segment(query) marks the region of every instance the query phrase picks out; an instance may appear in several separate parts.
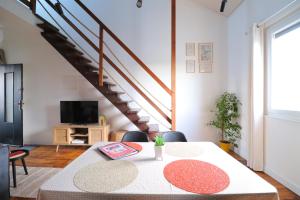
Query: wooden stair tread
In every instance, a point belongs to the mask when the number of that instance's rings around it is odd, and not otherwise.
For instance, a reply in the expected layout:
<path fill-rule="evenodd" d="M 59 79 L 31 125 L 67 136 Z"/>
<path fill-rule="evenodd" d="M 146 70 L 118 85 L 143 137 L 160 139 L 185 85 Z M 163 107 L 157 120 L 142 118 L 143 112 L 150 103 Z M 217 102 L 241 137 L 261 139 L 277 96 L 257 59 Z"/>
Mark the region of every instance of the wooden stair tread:
<path fill-rule="evenodd" d="M 85 75 L 90 76 L 98 76 L 98 74 L 94 72 L 90 71 L 87 71 L 85 74 Z"/>
<path fill-rule="evenodd" d="M 76 47 L 77 46 L 67 41 L 63 42 L 60 42 L 53 40 L 52 43 L 59 48 L 62 47 L 67 48 L 71 48 L 72 49 L 73 48 L 77 50 Z"/>
<path fill-rule="evenodd" d="M 58 31 L 60 30 L 41 16 L 40 15 L 35 13 L 34 15 L 40 20 L 42 21 L 42 23 L 38 23 L 38 24 L 42 24 L 43 23 L 47 25 L 48 26 L 50 26 Z"/>
<path fill-rule="evenodd" d="M 82 55 L 84 54 L 82 52 L 73 45 L 69 45 L 72 43 L 59 43 L 47 38 L 45 39 L 48 39 L 53 46 L 59 50 L 64 51 L 78 52 L 82 53 L 81 55 Z"/>
<path fill-rule="evenodd" d="M 65 56 L 69 58 L 67 59 L 71 59 L 75 61 L 73 62 L 77 62 L 82 64 L 87 63 L 87 64 L 92 63 L 92 61 L 85 57 L 81 55 L 74 55 L 70 54 L 70 55 Z M 94 70 L 94 66 L 93 69 L 91 66 L 91 70 Z"/>
<path fill-rule="evenodd" d="M 45 23 L 53 26 L 52 24 L 48 22 L 48 21 L 38 14 L 36 13 L 33 14 L 36 16 L 40 21 L 41 19 L 41 23 Z M 37 24 L 39 24 L 38 22 Z"/>
<path fill-rule="evenodd" d="M 92 63 L 92 61 L 85 57 L 81 55 L 82 56 L 74 55 L 68 55 L 67 57 L 71 59 L 73 59 L 80 62 L 81 63 Z M 94 68 L 90 68 L 93 70 L 94 70 Z"/>
<path fill-rule="evenodd" d="M 104 75 L 103 74 L 103 79 L 108 79 L 108 76 Z M 98 72 L 94 72 L 97 73 L 98 76 Z"/>
<path fill-rule="evenodd" d="M 106 85 L 111 86 L 116 86 L 116 84 L 109 82 L 104 81 L 103 83 Z"/>
<path fill-rule="evenodd" d="M 137 122 L 140 123 L 148 123 L 150 120 L 150 118 L 145 116 L 141 117 L 140 118 Z"/>
<path fill-rule="evenodd" d="M 138 108 L 132 108 L 129 110 L 125 112 L 128 114 L 136 114 L 140 112 L 142 110 Z"/>
<path fill-rule="evenodd" d="M 52 39 L 52 42 L 55 44 L 60 45 L 58 46 L 63 45 L 70 47 L 75 48 L 76 48 L 76 45 L 67 40 L 63 40 L 63 41 L 55 39 Z"/>
<path fill-rule="evenodd" d="M 122 95 L 127 93 L 120 91 L 119 91 L 107 91 L 106 94 L 111 95 Z M 103 78 L 104 78 L 104 77 L 103 76 Z"/>
<path fill-rule="evenodd" d="M 62 54 L 66 57 L 67 57 L 71 55 L 77 56 L 75 55 L 80 56 L 84 55 L 81 51 L 77 51 L 76 49 L 76 51 L 68 50 L 61 50 L 65 53 Z"/>
<path fill-rule="evenodd" d="M 92 72 L 94 71 L 91 70 L 87 71 L 85 75 L 90 76 L 97 76 L 98 78 L 98 73 L 96 72 Z M 108 77 L 104 75 L 103 78 L 104 79 L 108 79 Z M 103 92 L 106 94 L 107 94 L 107 92 Z"/>
<path fill-rule="evenodd" d="M 90 72 L 98 74 L 99 73 L 94 70 L 97 69 L 93 64 L 89 63 L 79 63 L 73 60 L 72 62 L 74 62 L 74 65 L 79 67 L 83 69 L 86 69 L 89 74 Z"/>
<path fill-rule="evenodd" d="M 75 54 L 79 55 L 83 55 L 83 53 L 75 48 L 73 48 L 62 46 L 58 46 L 52 42 L 54 41 L 50 39 L 46 37 L 45 37 L 42 35 L 53 47 L 65 57 L 66 55 Z"/>
<path fill-rule="evenodd" d="M 59 32 L 59 29 L 58 29 L 49 23 L 41 23 L 37 24 L 38 27 L 44 30 L 45 30 L 53 32 Z"/>
<path fill-rule="evenodd" d="M 134 102 L 131 100 L 125 101 L 123 100 L 119 100 L 121 101 L 116 101 L 115 104 L 128 104 Z"/>
<path fill-rule="evenodd" d="M 62 34 L 57 33 L 53 32 L 42 32 L 41 34 L 44 36 L 54 40 L 63 41 L 67 41 L 68 39 L 67 37 Z"/>
<path fill-rule="evenodd" d="M 70 54 L 73 54 L 84 55 L 82 52 L 75 48 L 68 48 L 62 47 L 64 46 L 58 47 L 56 45 L 57 50 L 62 52 L 64 56 L 66 56 Z"/>

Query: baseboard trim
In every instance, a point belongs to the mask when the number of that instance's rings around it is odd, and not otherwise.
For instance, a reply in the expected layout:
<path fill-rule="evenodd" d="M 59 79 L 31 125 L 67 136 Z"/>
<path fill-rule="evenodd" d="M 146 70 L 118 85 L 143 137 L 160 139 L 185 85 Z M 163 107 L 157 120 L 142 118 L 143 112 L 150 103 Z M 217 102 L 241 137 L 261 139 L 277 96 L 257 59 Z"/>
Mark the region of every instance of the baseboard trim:
<path fill-rule="evenodd" d="M 264 172 L 272 177 L 285 186 L 289 189 L 294 192 L 298 195 L 300 196 L 300 185 L 297 185 L 286 179 L 279 175 L 275 172 L 272 170 L 268 168 L 266 168 L 265 167 Z"/>

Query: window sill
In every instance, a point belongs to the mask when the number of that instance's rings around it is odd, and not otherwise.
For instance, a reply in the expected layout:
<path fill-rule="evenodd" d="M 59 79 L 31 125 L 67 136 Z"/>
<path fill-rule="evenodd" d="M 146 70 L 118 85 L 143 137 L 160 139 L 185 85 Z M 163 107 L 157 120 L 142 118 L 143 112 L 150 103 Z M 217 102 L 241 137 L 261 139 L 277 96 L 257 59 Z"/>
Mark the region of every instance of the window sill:
<path fill-rule="evenodd" d="M 264 116 L 267 118 L 274 119 L 282 120 L 290 122 L 300 123 L 300 115 L 294 116 L 296 115 L 291 115 L 287 113 L 270 113 Z"/>

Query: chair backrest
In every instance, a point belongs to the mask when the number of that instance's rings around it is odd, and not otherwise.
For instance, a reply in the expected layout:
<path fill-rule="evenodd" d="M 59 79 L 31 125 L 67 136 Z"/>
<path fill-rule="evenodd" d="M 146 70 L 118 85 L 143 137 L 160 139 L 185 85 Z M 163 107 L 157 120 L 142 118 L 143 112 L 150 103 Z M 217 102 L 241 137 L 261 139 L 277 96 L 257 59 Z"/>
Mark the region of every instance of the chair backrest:
<path fill-rule="evenodd" d="M 129 131 L 125 133 L 122 139 L 122 142 L 148 142 L 148 138 L 146 133 L 139 131 Z"/>
<path fill-rule="evenodd" d="M 163 137 L 165 141 L 166 142 L 187 142 L 187 140 L 184 134 L 180 132 L 176 131 L 167 131 L 169 132 L 165 132 L 163 133 Z"/>
<path fill-rule="evenodd" d="M 10 186 L 9 171 L 9 166 L 8 155 L 9 153 L 8 146 L 7 146 L 0 144 L 0 180 L 1 178 L 0 185 L 0 199 L 3 200 L 9 200 L 9 195 L 10 197 L 9 190 Z"/>

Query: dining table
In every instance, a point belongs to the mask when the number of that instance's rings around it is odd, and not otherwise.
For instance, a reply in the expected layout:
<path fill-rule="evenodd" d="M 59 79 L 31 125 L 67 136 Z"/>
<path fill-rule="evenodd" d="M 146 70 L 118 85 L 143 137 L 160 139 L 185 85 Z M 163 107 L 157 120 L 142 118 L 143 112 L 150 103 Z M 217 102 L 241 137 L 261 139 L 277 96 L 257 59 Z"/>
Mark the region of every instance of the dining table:
<path fill-rule="evenodd" d="M 134 145 L 140 147 L 139 153 L 116 160 L 112 160 L 100 152 L 98 148 L 112 143 L 108 142 L 100 142 L 92 146 L 58 173 L 51 178 L 40 187 L 37 199 L 42 200 L 141 200 L 200 200 L 204 199 L 245 200 L 279 200 L 277 189 L 246 166 L 241 163 L 227 153 L 211 142 L 172 142 L 164 144 L 162 160 L 155 160 L 155 143 L 151 142 L 139 142 Z"/>

